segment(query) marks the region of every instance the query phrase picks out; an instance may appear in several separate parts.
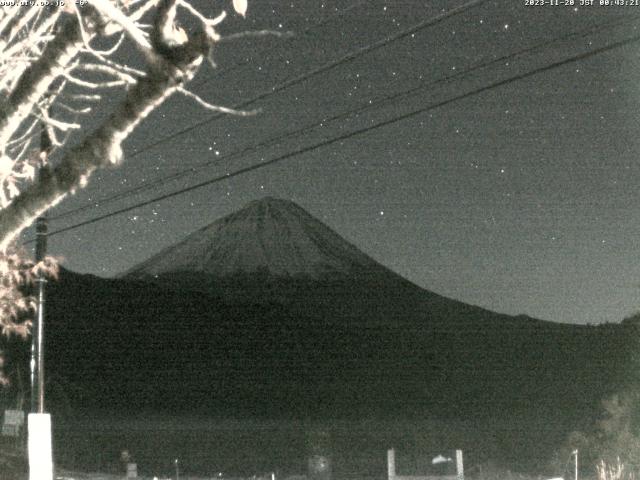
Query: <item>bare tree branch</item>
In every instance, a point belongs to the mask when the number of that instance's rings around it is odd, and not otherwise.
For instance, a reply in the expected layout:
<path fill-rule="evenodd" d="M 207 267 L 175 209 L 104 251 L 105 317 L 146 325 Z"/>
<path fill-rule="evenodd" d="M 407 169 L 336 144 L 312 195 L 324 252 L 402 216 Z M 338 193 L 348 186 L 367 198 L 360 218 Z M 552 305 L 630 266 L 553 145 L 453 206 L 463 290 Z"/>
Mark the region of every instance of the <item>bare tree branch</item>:
<path fill-rule="evenodd" d="M 166 25 L 175 21 L 176 2 L 172 0 L 163 0 L 160 4 L 152 36 L 154 59 L 145 76 L 137 79 L 135 84 L 131 87 L 122 103 L 118 105 L 105 122 L 79 145 L 69 150 L 56 167 L 33 184 L 26 188 L 4 209 L 0 211 L 0 250 L 5 250 L 17 234 L 47 209 L 84 184 L 96 169 L 120 162 L 122 158 L 122 143 L 142 120 L 185 83 L 192 78 L 214 41 L 209 35 L 195 35 L 188 41 L 176 44 L 175 27 Z M 65 125 L 55 124 L 58 128 Z"/>
<path fill-rule="evenodd" d="M 207 109 L 244 116 L 257 113 L 237 111 L 211 104 L 185 88 L 210 53 L 213 45 L 222 39 L 215 29 L 225 17 L 225 12 L 210 20 L 185 0 L 91 0 L 82 9 L 71 3 L 68 8 L 21 9 L 17 6 L 0 8 L 0 331 L 28 334 L 29 321 L 17 321 L 19 314 L 28 314 L 33 300 L 20 292 L 20 286 L 31 281 L 38 270 L 55 271 L 52 262 L 35 265 L 23 261 L 24 256 L 11 254 L 16 237 L 40 215 L 85 184 L 95 170 L 123 161 L 122 144 L 139 124 L 156 108 L 176 92 L 180 92 Z M 76 145 L 68 146 L 71 132 L 82 132 L 79 117 L 94 111 L 89 105 L 103 98 L 94 92 L 104 88 L 123 88 L 124 97 L 93 132 L 81 137 Z M 140 50 L 146 65 L 138 69 L 115 60 L 112 55 L 125 43 Z M 183 8 L 190 22 L 195 22 L 195 33 L 189 34 L 177 24 L 177 7 Z M 231 2 L 236 10 L 244 15 L 246 0 L 224 0 Z M 47 144 L 34 149 L 38 132 Z M 51 164 L 47 158 L 59 146 L 60 153 Z M 278 32 L 254 32 L 258 36 L 268 34 L 284 35 Z M 117 36 L 112 46 L 104 47 L 112 36 Z M 146 19 L 146 14 L 153 11 L 156 17 Z M 0 364 L 0 383 L 3 378 Z"/>
<path fill-rule="evenodd" d="M 5 145 L 13 133 L 18 130 L 22 122 L 30 113 L 35 105 L 46 93 L 50 85 L 76 55 L 82 41 L 80 27 L 76 20 L 69 19 L 63 26 L 60 32 L 53 41 L 49 43 L 42 56 L 24 72 L 8 99 L 5 109 L 0 112 L 0 150 Z"/>
<path fill-rule="evenodd" d="M 239 116 L 252 116 L 257 114 L 260 110 L 254 110 L 248 111 L 238 110 L 212 104 L 204 100 L 199 96 L 192 92 L 184 88 L 179 88 L 178 91 L 182 94 L 194 100 L 199 104 L 208 110 L 229 114 Z"/>

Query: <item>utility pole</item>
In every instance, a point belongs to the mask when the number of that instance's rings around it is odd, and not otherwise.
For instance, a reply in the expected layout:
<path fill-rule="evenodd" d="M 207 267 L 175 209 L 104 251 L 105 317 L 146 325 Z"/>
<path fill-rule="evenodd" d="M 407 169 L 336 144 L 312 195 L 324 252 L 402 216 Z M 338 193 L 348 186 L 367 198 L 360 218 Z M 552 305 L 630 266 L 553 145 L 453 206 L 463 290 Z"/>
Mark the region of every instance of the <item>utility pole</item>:
<path fill-rule="evenodd" d="M 30 361 L 31 375 L 30 379 L 31 393 L 31 413 L 44 413 L 44 356 L 43 352 L 44 338 L 44 318 L 46 277 L 40 273 L 37 279 L 38 292 L 37 303 L 37 315 L 36 324 L 32 331 L 31 357 Z M 44 215 L 36 219 L 36 233 L 35 262 L 40 262 L 45 258 L 47 247 L 47 220 Z M 53 145 L 46 124 L 41 124 L 39 155 L 40 167 L 38 173 L 40 177 L 44 174 L 48 157 Z"/>
<path fill-rule="evenodd" d="M 37 393 L 36 398 L 35 408 L 32 407 L 32 412 L 41 414 L 44 413 L 44 325 L 45 291 L 46 279 L 41 272 L 37 280 L 38 289 L 37 310 L 36 349 L 36 375 L 37 379 L 36 386 Z M 47 221 L 46 217 L 39 217 L 36 221 L 36 245 L 35 252 L 36 262 L 42 261 L 46 255 L 47 241 Z"/>
<path fill-rule="evenodd" d="M 37 299 L 36 322 L 32 329 L 30 369 L 31 404 L 30 413 L 44 413 L 44 354 L 43 350 L 44 332 L 45 285 L 46 281 L 43 274 L 39 274 L 37 280 Z M 39 262 L 43 260 L 46 254 L 47 240 L 47 221 L 45 217 L 39 217 L 36 221 L 36 238 L 35 261 Z"/>
<path fill-rule="evenodd" d="M 31 412 L 28 417 L 28 440 L 29 480 L 53 480 L 53 470 L 51 420 L 50 415 L 44 413 L 44 323 L 45 291 L 46 279 L 43 273 L 39 273 L 37 280 L 38 291 L 37 304 L 37 316 L 35 328 L 32 329 L 31 368 Z M 47 247 L 47 219 L 43 216 L 36 219 L 36 238 L 35 259 L 38 263 L 45 258 Z M 41 164 L 39 175 L 45 174 L 46 161 L 52 145 L 47 126 L 43 124 L 41 129 L 40 156 Z"/>

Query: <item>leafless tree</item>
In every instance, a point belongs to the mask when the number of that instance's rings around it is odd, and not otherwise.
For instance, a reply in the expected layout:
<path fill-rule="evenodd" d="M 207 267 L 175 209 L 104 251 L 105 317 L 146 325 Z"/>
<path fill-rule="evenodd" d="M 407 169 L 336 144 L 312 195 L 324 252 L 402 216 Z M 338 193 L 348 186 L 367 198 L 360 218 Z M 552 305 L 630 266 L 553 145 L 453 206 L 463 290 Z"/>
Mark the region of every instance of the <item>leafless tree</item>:
<path fill-rule="evenodd" d="M 20 286 L 31 281 L 39 271 L 54 272 L 56 262 L 46 261 L 35 265 L 13 249 L 17 236 L 40 215 L 86 183 L 95 170 L 123 161 L 123 142 L 148 115 L 174 93 L 183 94 L 207 109 L 244 114 L 210 104 L 187 89 L 188 83 L 207 59 L 211 60 L 212 47 L 222 39 L 216 28 L 226 18 L 223 4 L 216 16 L 210 19 L 186 0 L 91 0 L 79 2 L 72 0 L 1 0 L 0 14 L 0 327 L 5 334 L 13 332 L 26 335 L 30 325 L 28 313 L 34 308 L 32 299 L 23 295 Z M 80 122 L 83 116 L 91 115 L 102 95 L 115 89 L 123 92 L 122 99 L 93 131 L 83 131 Z M 118 62 L 118 49 L 134 47 L 141 60 L 135 65 Z M 232 0 L 234 11 L 244 16 L 247 7 L 246 0 Z"/>

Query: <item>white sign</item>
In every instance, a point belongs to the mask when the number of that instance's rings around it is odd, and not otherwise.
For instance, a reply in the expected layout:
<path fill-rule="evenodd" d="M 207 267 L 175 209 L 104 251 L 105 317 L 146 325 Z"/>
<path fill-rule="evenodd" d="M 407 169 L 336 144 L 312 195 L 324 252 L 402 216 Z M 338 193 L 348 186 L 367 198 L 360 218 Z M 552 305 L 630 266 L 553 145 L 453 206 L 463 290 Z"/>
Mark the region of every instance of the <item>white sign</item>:
<path fill-rule="evenodd" d="M 4 424 L 16 425 L 20 426 L 24 425 L 25 413 L 21 410 L 5 410 L 4 415 Z"/>
<path fill-rule="evenodd" d="M 137 472 L 137 464 L 135 463 L 128 463 L 127 466 L 126 478 L 128 479 L 132 478 L 136 478 L 138 477 Z"/>
<path fill-rule="evenodd" d="M 4 421 L 2 427 L 2 436 L 18 436 L 21 428 L 24 424 L 24 412 L 20 410 L 5 410 L 4 415 Z"/>

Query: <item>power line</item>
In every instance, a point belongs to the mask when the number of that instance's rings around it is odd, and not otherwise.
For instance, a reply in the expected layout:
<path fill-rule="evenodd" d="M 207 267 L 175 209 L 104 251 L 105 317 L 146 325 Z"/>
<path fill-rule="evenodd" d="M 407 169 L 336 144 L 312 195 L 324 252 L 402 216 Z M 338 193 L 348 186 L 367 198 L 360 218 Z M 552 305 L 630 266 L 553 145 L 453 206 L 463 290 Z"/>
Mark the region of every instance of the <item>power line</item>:
<path fill-rule="evenodd" d="M 302 31 L 300 35 L 306 35 L 312 31 L 325 25 L 353 10 L 363 5 L 368 3 L 368 0 L 360 0 L 335 13 L 335 14 L 318 22 Z M 192 87 L 198 87 L 208 83 L 221 75 L 229 73 L 248 64 L 246 61 L 237 63 L 228 68 L 221 70 L 215 70 L 214 75 L 198 82 L 193 82 Z M 83 207 L 51 217 L 50 220 L 62 218 L 94 206 L 88 205 Z M 148 188 L 146 184 L 135 188 L 126 192 L 134 193 L 139 189 L 144 190 Z M 144 152 L 146 147 L 144 147 L 140 150 L 128 155 L 134 157 Z M 111 198 L 98 200 L 100 202 L 107 202 L 113 200 Z M 214 117 L 207 120 L 209 121 L 221 115 L 215 115 Z M 181 174 L 186 173 L 186 170 L 178 173 Z M 257 101 L 254 97 L 250 102 Z M 290 38 L 301 38 L 299 37 L 287 37 Z M 196 167 L 201 169 L 201 166 Z"/>
<path fill-rule="evenodd" d="M 354 59 L 383 47 L 394 41 L 400 40 L 421 30 L 439 23 L 447 18 L 458 15 L 488 0 L 473 0 L 460 6 L 423 21 L 409 28 L 358 49 L 308 72 L 277 85 L 257 96 L 232 107 L 236 109 L 242 109 L 253 103 L 304 81 L 318 74 L 328 71 Z M 139 149 L 128 155 L 131 159 L 157 146 L 200 127 L 222 117 L 222 114 L 215 114 L 207 119 L 166 136 Z"/>
<path fill-rule="evenodd" d="M 465 78 L 475 72 L 509 60 L 552 46 L 556 46 L 558 42 L 563 42 L 574 37 L 583 36 L 606 30 L 635 21 L 640 17 L 622 17 L 606 24 L 588 28 L 556 38 L 551 42 L 547 39 L 535 45 L 489 61 L 477 63 L 464 70 L 460 70 L 437 80 L 389 95 L 372 102 L 364 102 L 357 107 L 322 119 L 321 123 L 326 124 L 378 107 L 383 104 L 403 98 L 430 87 L 459 78 Z M 215 159 L 161 178 L 149 183 L 143 184 L 98 200 L 90 204 L 73 209 L 49 218 L 55 220 L 68 217 L 86 210 L 122 199 L 165 184 L 193 173 L 199 170 L 213 165 L 218 162 L 235 158 L 260 148 L 270 146 L 277 142 L 312 131 L 319 126 L 319 121 L 315 120 L 302 127 L 270 138 Z"/>
<path fill-rule="evenodd" d="M 379 122 L 377 124 L 355 130 L 318 143 L 289 152 L 262 163 L 249 166 L 224 175 L 213 178 L 173 192 L 158 196 L 146 201 L 136 204 L 63 228 L 50 232 L 49 236 L 72 230 L 154 203 L 206 186 L 266 167 L 298 155 L 304 154 L 323 147 L 358 136 L 383 127 L 403 121 L 429 111 L 508 84 L 544 72 L 625 46 L 640 40 L 640 34 L 628 39 L 619 41 L 600 48 L 579 54 L 535 69 L 530 71 L 507 78 L 442 101 L 412 111 L 396 117 Z M 24 243 L 31 243 L 35 240 L 29 240 Z"/>
<path fill-rule="evenodd" d="M 242 109 L 254 103 L 307 80 L 315 76 L 333 69 L 352 60 L 381 48 L 391 43 L 402 39 L 425 28 L 435 25 L 446 19 L 460 14 L 489 0 L 472 0 L 464 4 L 434 17 L 423 21 L 407 29 L 346 54 L 338 59 L 329 62 L 308 72 L 283 82 L 256 96 L 231 107 L 236 110 Z M 219 113 L 206 119 L 146 145 L 130 154 L 130 159 L 155 147 L 209 123 L 210 123 L 224 115 Z"/>

